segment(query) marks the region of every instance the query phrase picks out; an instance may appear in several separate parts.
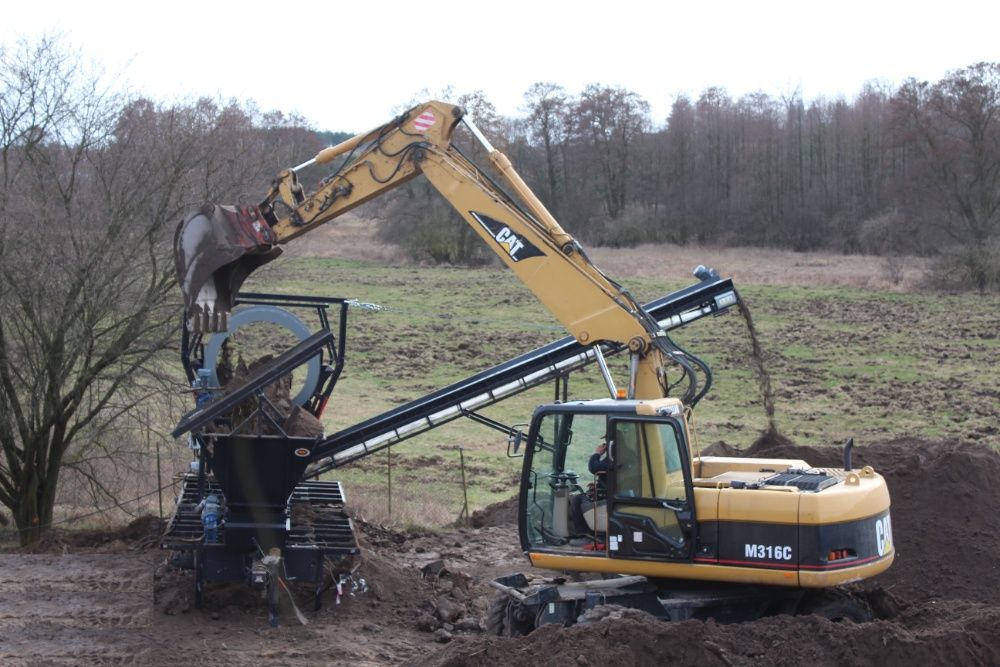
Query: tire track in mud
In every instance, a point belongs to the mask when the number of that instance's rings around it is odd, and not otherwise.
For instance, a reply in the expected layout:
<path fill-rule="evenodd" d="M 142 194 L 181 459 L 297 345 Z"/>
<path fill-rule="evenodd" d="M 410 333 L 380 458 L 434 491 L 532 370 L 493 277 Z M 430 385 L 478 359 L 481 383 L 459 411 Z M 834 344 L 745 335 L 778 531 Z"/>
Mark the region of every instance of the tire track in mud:
<path fill-rule="evenodd" d="M 144 665 L 150 649 L 152 614 L 152 569 L 147 561 L 134 555 L 104 554 L 0 554 L 0 664 L 12 666 L 27 665 Z"/>

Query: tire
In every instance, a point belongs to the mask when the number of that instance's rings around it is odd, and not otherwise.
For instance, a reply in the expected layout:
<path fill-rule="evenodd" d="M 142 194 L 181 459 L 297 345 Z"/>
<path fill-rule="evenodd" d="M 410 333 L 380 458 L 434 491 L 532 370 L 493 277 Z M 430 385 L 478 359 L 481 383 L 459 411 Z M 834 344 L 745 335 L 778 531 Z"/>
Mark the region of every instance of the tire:
<path fill-rule="evenodd" d="M 485 634 L 493 636 L 505 636 L 507 613 L 507 608 L 510 599 L 508 595 L 498 591 L 493 597 L 488 608 L 485 629 Z"/>
<path fill-rule="evenodd" d="M 817 615 L 834 622 L 842 622 L 865 623 L 874 620 L 874 615 L 867 603 L 846 593 L 840 592 L 822 594 L 814 598 L 806 600 L 800 613 Z"/>
<path fill-rule="evenodd" d="M 517 619 L 520 605 L 504 592 L 498 592 L 491 601 L 488 608 L 484 634 L 495 636 L 512 637 L 527 635 L 533 628 L 531 622 L 519 621 Z M 512 626 L 509 622 L 512 616 L 515 617 Z"/>

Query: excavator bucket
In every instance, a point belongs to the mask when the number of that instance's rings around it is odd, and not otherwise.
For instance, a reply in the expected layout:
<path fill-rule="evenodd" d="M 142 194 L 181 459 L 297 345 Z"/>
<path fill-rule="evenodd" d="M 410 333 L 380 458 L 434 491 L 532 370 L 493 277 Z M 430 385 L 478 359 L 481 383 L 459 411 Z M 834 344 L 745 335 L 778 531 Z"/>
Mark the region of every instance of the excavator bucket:
<path fill-rule="evenodd" d="M 228 315 L 244 281 L 255 269 L 281 255 L 281 249 L 275 245 L 273 233 L 257 207 L 241 207 L 206 204 L 179 224 L 174 238 L 174 254 L 178 280 L 184 295 L 191 330 L 195 333 L 227 330 Z"/>

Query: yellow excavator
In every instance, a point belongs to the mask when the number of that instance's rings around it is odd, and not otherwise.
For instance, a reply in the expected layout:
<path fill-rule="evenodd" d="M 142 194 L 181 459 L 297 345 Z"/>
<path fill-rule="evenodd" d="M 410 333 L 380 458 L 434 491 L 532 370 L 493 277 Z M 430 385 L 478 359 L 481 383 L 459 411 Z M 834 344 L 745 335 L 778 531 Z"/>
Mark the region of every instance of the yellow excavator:
<path fill-rule="evenodd" d="M 517 635 L 545 623 L 570 624 L 590 608 L 611 603 L 634 607 L 674 620 L 702 616 L 736 620 L 777 612 L 814 612 L 861 621 L 871 617 L 863 602 L 835 589 L 840 585 L 867 579 L 889 568 L 894 556 L 886 481 L 871 468 L 853 469 L 847 444 L 843 469 L 815 468 L 801 460 L 700 456 L 692 444 L 693 408 L 708 389 L 709 367 L 671 341 L 667 327 L 593 264 L 580 244 L 560 226 L 510 165 L 457 106 L 435 101 L 417 105 L 389 122 L 318 153 L 312 160 L 280 172 L 260 205 L 244 207 L 207 205 L 179 225 L 174 252 L 191 331 L 225 331 L 229 312 L 247 275 L 282 252 L 280 246 L 423 173 L 483 240 L 570 332 L 578 345 L 596 355 L 610 397 L 587 401 L 567 400 L 537 407 L 525 439 L 515 432 L 511 451 L 523 457 L 518 520 L 521 546 L 534 567 L 577 574 L 539 582 L 518 574 L 492 582 L 500 592 L 490 614 L 490 631 Z M 392 440 L 361 437 L 316 448 L 310 474 L 353 460 Z M 461 123 L 488 155 L 495 177 L 473 164 L 452 138 Z M 603 360 L 603 347 L 623 349 L 630 355 L 629 376 L 619 389 Z M 330 164 L 332 171 L 309 193 L 298 180 L 299 171 L 315 164 Z M 731 291 L 711 307 L 723 311 L 739 297 Z M 420 418 L 433 426 L 436 414 Z"/>

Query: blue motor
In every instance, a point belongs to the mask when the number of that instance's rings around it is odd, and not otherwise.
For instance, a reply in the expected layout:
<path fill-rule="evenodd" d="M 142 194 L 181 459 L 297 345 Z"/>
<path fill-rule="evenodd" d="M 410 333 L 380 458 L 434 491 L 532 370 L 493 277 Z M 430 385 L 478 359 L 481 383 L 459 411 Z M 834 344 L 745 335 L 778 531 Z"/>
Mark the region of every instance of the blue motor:
<path fill-rule="evenodd" d="M 202 368 L 197 370 L 197 377 L 192 384 L 195 391 L 196 401 L 196 407 L 201 408 L 208 403 L 214 398 L 211 383 L 212 371 L 206 368 Z"/>
<path fill-rule="evenodd" d="M 218 540 L 218 529 L 221 510 L 219 499 L 216 495 L 210 493 L 198 506 L 201 510 L 201 516 L 204 532 L 204 542 L 207 544 L 215 544 Z"/>

